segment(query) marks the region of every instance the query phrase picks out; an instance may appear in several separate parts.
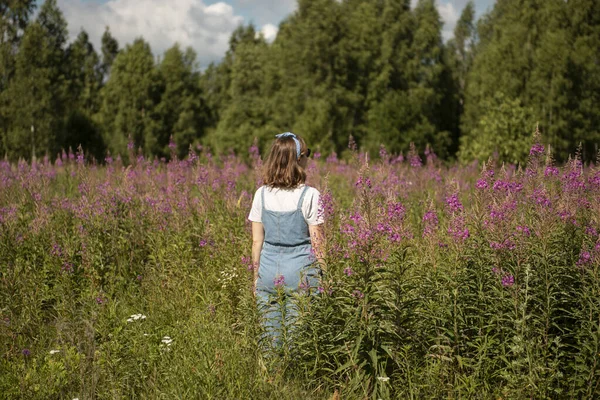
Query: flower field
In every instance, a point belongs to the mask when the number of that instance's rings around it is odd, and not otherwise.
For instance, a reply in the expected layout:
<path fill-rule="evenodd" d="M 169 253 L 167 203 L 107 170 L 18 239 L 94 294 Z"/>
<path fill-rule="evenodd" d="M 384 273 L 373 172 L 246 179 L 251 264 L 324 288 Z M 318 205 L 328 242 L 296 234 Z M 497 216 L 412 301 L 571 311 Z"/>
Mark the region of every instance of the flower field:
<path fill-rule="evenodd" d="M 284 346 L 264 352 L 258 313 L 251 293 L 250 224 L 246 219 L 260 176 L 261 159 L 256 148 L 251 148 L 248 162 L 234 156 L 214 157 L 201 149 L 182 160 L 148 160 L 130 150 L 130 165 L 108 157 L 104 166 L 87 163 L 82 154 L 62 154 L 56 161 L 0 165 L 0 398 L 47 399 L 189 398 L 216 399 L 330 399 L 336 390 L 342 399 L 437 398 L 598 398 L 600 386 L 600 168 L 582 164 L 577 157 L 559 167 L 536 135 L 527 165 L 443 165 L 428 148 L 424 154 L 388 155 L 383 147 L 376 161 L 353 150 L 343 162 L 334 155 L 316 155 L 308 163 L 309 184 L 321 190 L 327 240 L 327 271 L 314 296 L 302 291 L 292 299 L 299 310 L 298 319 L 283 329 Z"/>

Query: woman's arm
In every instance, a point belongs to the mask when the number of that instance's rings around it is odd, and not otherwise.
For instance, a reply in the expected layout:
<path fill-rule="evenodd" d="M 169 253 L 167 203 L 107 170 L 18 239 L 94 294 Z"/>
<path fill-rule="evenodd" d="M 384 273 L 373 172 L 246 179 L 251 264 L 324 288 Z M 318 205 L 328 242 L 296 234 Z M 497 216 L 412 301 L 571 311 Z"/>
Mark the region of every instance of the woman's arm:
<path fill-rule="evenodd" d="M 252 222 L 252 253 L 253 277 L 253 293 L 256 293 L 256 286 L 258 278 L 258 271 L 260 263 L 260 254 L 263 246 L 264 238 L 264 227 L 262 223 L 258 222 Z"/>
<path fill-rule="evenodd" d="M 323 224 L 316 225 L 309 225 L 309 231 L 311 239 L 311 242 L 316 259 L 322 270 L 325 271 L 326 269 L 325 259 L 326 241 Z"/>

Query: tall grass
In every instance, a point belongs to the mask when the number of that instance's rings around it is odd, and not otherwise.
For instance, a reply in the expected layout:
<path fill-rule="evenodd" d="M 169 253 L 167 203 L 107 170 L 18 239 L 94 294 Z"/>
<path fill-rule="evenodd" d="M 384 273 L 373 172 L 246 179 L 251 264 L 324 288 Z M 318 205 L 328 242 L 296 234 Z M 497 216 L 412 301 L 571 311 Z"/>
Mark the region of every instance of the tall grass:
<path fill-rule="evenodd" d="M 293 299 L 300 311 L 294 325 L 285 327 L 283 346 L 264 353 L 258 313 L 250 289 L 250 227 L 246 217 L 259 179 L 255 171 L 261 163 L 255 148 L 251 149 L 252 167 L 231 156 L 218 159 L 207 153 L 191 153 L 185 160 L 157 161 L 130 154 L 131 166 L 109 158 L 104 167 L 86 163 L 82 154 L 64 154 L 54 162 L 1 164 L 0 199 L 0 397 L 9 399 L 219 398 L 329 399 L 336 390 L 342 398 L 592 398 L 599 397 L 600 369 L 600 239 L 600 171 L 594 166 L 584 167 L 575 156 L 568 164 L 557 168 L 536 135 L 526 167 L 493 165 L 443 166 L 428 149 L 424 164 L 414 148 L 406 157 L 381 152 L 379 160 L 371 161 L 355 151 L 347 162 L 333 156 L 309 161 L 309 183 L 322 191 L 327 236 L 327 272 L 315 296 L 301 293 Z"/>

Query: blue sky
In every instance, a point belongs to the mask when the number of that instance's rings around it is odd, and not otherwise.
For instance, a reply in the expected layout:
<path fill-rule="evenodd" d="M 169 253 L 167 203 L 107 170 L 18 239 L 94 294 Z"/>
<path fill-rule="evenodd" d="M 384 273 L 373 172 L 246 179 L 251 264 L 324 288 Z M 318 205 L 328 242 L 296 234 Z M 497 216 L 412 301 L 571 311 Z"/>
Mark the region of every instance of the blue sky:
<path fill-rule="evenodd" d="M 227 49 L 229 36 L 237 26 L 251 22 L 271 41 L 276 37 L 278 23 L 295 10 L 297 0 L 95 0 L 56 0 L 68 21 L 71 40 L 82 28 L 86 30 L 95 46 L 99 46 L 101 36 L 107 24 L 122 47 L 139 36 L 143 36 L 150 44 L 155 54 L 159 55 L 178 41 L 184 47 L 191 46 L 197 51 L 200 67 L 204 69 L 210 62 L 219 61 Z M 443 34 L 444 38 L 448 39 L 461 12 L 468 0 L 436 0 L 439 12 L 445 23 Z M 491 9 L 495 0 L 474 0 L 477 16 Z M 413 4 L 418 0 L 412 0 Z"/>

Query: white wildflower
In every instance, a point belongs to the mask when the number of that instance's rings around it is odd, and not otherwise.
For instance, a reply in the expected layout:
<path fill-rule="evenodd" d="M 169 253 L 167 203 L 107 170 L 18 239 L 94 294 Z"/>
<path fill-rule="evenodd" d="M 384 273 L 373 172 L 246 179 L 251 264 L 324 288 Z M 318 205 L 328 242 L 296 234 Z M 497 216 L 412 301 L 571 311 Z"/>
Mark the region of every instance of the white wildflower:
<path fill-rule="evenodd" d="M 382 382 L 388 382 L 390 378 L 388 377 L 377 377 L 378 380 Z"/>
<path fill-rule="evenodd" d="M 167 346 L 170 346 L 173 341 L 169 336 L 164 336 L 161 341 L 161 343 Z"/>
<path fill-rule="evenodd" d="M 131 317 L 127 319 L 127 322 L 132 322 L 142 319 L 140 320 L 146 319 L 146 316 L 142 314 L 134 314 L 130 316 Z"/>
<path fill-rule="evenodd" d="M 60 350 L 51 350 L 50 349 L 49 354 L 52 355 L 56 354 L 60 352 Z"/>

